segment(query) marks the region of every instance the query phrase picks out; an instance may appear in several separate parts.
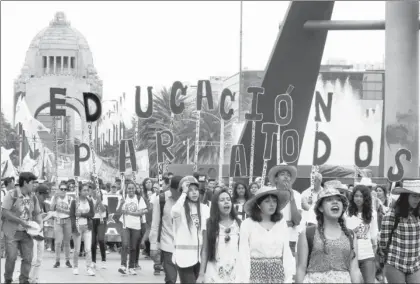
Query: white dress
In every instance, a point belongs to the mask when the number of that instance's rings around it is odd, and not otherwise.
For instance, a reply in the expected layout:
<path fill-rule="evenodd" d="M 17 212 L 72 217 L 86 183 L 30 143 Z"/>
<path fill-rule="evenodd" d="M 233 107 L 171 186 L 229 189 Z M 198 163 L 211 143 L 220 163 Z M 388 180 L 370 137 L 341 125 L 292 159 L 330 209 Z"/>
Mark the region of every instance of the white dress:
<path fill-rule="evenodd" d="M 236 267 L 236 283 L 292 283 L 295 270 L 295 261 L 289 245 L 289 231 L 286 223 L 285 218 L 275 224 L 270 230 L 266 230 L 260 223 L 249 218 L 242 222 L 240 230 L 240 236 L 239 255 Z"/>
<path fill-rule="evenodd" d="M 235 220 L 230 227 L 225 227 L 221 224 L 219 224 L 219 235 L 216 241 L 216 252 L 215 261 L 208 261 L 205 274 L 205 283 L 234 283 L 235 281 L 236 273 L 235 275 L 236 261 L 238 256 L 239 246 L 239 227 L 237 222 Z M 230 232 L 227 234 L 225 230 L 230 229 Z M 229 238 L 229 241 L 225 241 L 228 234 Z"/>

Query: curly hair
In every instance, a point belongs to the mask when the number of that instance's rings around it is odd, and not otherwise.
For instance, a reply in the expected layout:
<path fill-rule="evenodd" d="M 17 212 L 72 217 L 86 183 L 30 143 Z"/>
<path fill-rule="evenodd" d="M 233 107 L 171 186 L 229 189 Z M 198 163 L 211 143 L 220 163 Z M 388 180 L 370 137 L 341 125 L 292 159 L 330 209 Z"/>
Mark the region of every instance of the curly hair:
<path fill-rule="evenodd" d="M 362 185 L 358 185 L 354 187 L 352 195 L 350 201 L 348 212 L 350 217 L 353 216 L 357 216 L 358 212 L 358 208 L 354 201 L 354 198 L 357 191 L 359 191 L 363 196 L 362 217 L 363 221 L 367 224 L 369 224 L 372 220 L 372 198 L 370 190 L 367 186 Z"/>
<path fill-rule="evenodd" d="M 238 186 L 241 185 L 243 186 L 245 190 L 245 194 L 244 197 L 246 201 L 250 198 L 252 194 L 251 194 L 250 190 L 245 184 L 241 182 L 237 182 L 234 186 L 233 190 L 232 199 L 233 204 L 236 204 L 238 200 L 239 196 L 237 190 Z"/>
<path fill-rule="evenodd" d="M 232 198 L 227 189 L 223 189 L 216 192 L 213 196 L 211 201 L 210 216 L 207 220 L 207 225 L 206 230 L 207 228 L 208 256 L 208 261 L 214 261 L 216 258 L 216 246 L 219 233 L 220 212 L 219 205 L 219 196 L 223 193 L 228 194 L 231 199 L 232 206 L 229 215 L 231 219 L 236 221 L 240 226 L 241 221 L 238 217 L 236 212 L 233 206 Z"/>
<path fill-rule="evenodd" d="M 324 253 L 328 255 L 328 252 L 326 246 L 327 240 L 325 236 L 324 229 L 324 216 L 322 212 L 317 208 L 315 210 L 316 218 L 318 223 L 318 227 L 317 228 L 321 239 L 324 245 Z M 351 259 L 354 259 L 356 255 L 354 247 L 354 243 L 353 236 L 350 230 L 346 227 L 345 222 L 343 217 L 344 213 L 344 208 L 342 214 L 338 219 L 338 222 L 342 230 L 348 239 L 350 244 L 351 254 Z"/>

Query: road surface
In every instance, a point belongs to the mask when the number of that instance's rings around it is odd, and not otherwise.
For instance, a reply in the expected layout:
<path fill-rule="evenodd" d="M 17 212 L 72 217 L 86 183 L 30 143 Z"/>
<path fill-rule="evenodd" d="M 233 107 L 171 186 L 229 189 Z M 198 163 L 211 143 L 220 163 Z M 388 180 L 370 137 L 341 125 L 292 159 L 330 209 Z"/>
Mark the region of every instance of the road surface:
<path fill-rule="evenodd" d="M 141 258 L 139 262 L 141 269 L 136 271 L 138 275 L 122 275 L 117 271 L 120 266 L 120 255 L 114 251 L 107 255 L 107 265 L 106 269 L 96 269 L 96 276 L 88 276 L 85 271 L 85 258 L 83 257 L 79 259 L 79 275 L 73 275 L 71 268 L 64 267 L 63 255 L 62 253 L 61 268 L 53 268 L 55 261 L 55 254 L 51 252 L 45 251 L 41 268 L 40 273 L 39 283 L 164 283 L 164 272 L 157 276 L 153 275 L 153 262 L 148 259 Z M 14 283 L 18 283 L 21 260 L 19 257 L 16 262 L 14 278 Z M 5 259 L 1 258 L 1 283 L 4 283 L 4 267 Z M 97 259 L 100 259 L 100 255 L 98 251 Z M 72 258 L 70 263 L 73 263 Z"/>

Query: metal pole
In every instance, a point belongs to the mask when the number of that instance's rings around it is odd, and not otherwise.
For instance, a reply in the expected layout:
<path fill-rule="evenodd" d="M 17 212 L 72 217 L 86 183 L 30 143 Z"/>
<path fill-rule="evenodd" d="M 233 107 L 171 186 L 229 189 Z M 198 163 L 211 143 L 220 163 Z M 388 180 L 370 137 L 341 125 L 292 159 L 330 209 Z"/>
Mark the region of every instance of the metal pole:
<path fill-rule="evenodd" d="M 404 168 L 404 178 L 411 178 L 418 177 L 419 173 L 419 147 L 418 143 L 419 137 L 419 38 L 418 21 L 419 1 L 390 1 L 386 3 L 386 7 L 385 54 L 385 86 L 384 129 L 386 133 L 384 133 L 384 173 L 388 172 L 389 167 L 395 166 L 395 154 L 401 148 L 405 148 L 412 152 L 412 157 L 411 162 L 407 162 L 404 158 L 400 158 Z M 398 137 L 397 133 L 399 133 L 403 130 L 407 133 L 402 137 Z"/>
<path fill-rule="evenodd" d="M 191 163 L 190 162 L 190 138 L 187 138 L 187 164 Z"/>
<path fill-rule="evenodd" d="M 242 45 L 243 31 L 242 26 L 243 28 L 243 1 L 240 1 L 240 44 L 239 49 L 240 47 L 239 54 L 239 84 L 238 103 L 238 124 L 241 120 L 241 106 L 242 98 L 241 100 L 242 92 Z"/>
<path fill-rule="evenodd" d="M 23 169 L 22 168 L 22 164 L 23 150 L 23 129 L 21 123 L 18 124 L 19 142 L 19 170 Z"/>
<path fill-rule="evenodd" d="M 224 121 L 222 118 L 220 121 L 220 143 L 219 147 L 220 152 L 219 156 L 219 183 L 222 184 L 223 182 L 223 173 L 224 155 Z"/>

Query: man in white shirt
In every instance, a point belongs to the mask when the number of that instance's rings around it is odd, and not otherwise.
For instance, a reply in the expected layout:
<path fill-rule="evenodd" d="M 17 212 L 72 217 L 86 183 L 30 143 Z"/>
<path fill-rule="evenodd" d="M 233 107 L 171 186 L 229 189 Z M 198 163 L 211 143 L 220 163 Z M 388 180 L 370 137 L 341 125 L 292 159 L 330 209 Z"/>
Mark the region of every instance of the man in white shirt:
<path fill-rule="evenodd" d="M 315 224 L 317 223 L 316 218 L 316 216 L 314 210 L 315 203 L 317 202 L 319 193 L 322 189 L 321 185 L 323 176 L 319 173 L 316 173 L 313 178 L 314 178 L 314 182 L 313 186 L 310 187 L 302 192 L 301 197 L 302 201 L 301 204 L 303 211 L 303 216 L 302 216 L 306 225 Z"/>
<path fill-rule="evenodd" d="M 288 165 L 284 163 L 276 166 L 270 169 L 268 176 L 270 183 L 275 186 L 279 190 L 285 190 L 289 191 L 291 197 L 289 202 L 282 210 L 283 217 L 286 221 L 289 228 L 290 247 L 293 254 L 295 257 L 296 244 L 299 236 L 298 227 L 300 224 L 302 218 L 301 214 L 302 210 L 301 205 L 301 197 L 300 193 L 292 189 L 292 186 L 296 179 L 297 175 L 297 171 L 296 167 Z"/>

